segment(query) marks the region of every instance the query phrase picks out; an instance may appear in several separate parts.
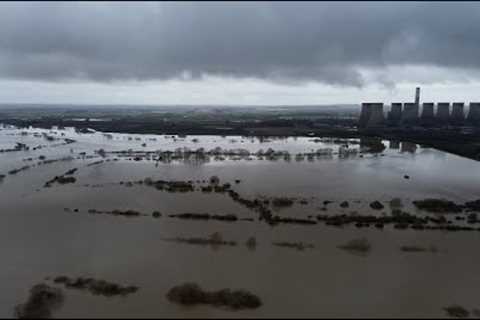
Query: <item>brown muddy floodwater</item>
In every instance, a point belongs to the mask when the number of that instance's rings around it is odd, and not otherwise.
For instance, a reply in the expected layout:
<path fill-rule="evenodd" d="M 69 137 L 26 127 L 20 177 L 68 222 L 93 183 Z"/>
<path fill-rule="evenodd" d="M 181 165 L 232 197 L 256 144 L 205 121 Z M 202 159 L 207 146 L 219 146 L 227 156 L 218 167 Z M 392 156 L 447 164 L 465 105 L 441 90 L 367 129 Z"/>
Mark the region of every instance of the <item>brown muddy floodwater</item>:
<path fill-rule="evenodd" d="M 400 198 L 404 211 L 420 216 L 429 215 L 413 207 L 412 201 L 428 198 L 444 198 L 461 204 L 480 198 L 480 163 L 436 150 L 406 143 L 383 141 L 386 148 L 382 153 L 371 153 L 355 140 L 341 140 L 311 137 L 266 139 L 245 137 L 195 136 L 182 137 L 96 133 L 80 134 L 69 128 L 61 130 L 17 129 L 5 126 L 0 129 L 0 149 L 14 149 L 0 154 L 0 207 L 0 245 L 2 257 L 0 268 L 0 317 L 13 317 L 15 306 L 26 301 L 31 287 L 42 282 L 63 289 L 65 297 L 62 305 L 52 313 L 53 317 L 398 317 L 449 317 L 443 308 L 455 305 L 463 306 L 473 317 L 480 306 L 480 231 L 399 230 L 388 224 L 383 228 L 356 228 L 354 224 L 335 228 L 320 222 L 316 224 L 269 224 L 259 220 L 259 213 L 220 192 L 202 193 L 199 187 L 208 185 L 211 176 L 217 176 L 221 184 L 228 183 L 242 198 L 263 200 L 284 197 L 294 199 L 293 204 L 278 208 L 267 204 L 274 216 L 313 220 L 320 214 L 391 216 L 390 200 Z M 262 299 L 262 307 L 235 311 L 207 305 L 182 306 L 169 301 L 166 296 L 171 287 L 193 281 L 209 292 L 226 288 L 247 290 Z M 67 289 L 44 278 L 61 276 L 88 277 L 140 288 L 136 292 L 125 296 L 92 295 L 86 290 Z M 166 192 L 146 184 L 132 183 L 146 178 L 169 181 L 193 181 L 194 192 Z M 168 216 L 182 213 L 233 214 L 241 220 L 232 221 L 180 219 Z M 207 238 L 215 232 L 237 245 L 200 245 L 171 239 Z M 371 246 L 370 251 L 359 254 L 338 248 L 352 240 L 366 238 Z M 166 152 L 182 148 L 211 150 L 219 146 L 223 151 L 200 157 L 185 157 L 180 150 L 168 156 Z M 54 183 L 44 188 L 46 182 L 75 168 L 74 183 Z M 111 214 L 90 214 L 91 209 L 99 211 L 134 210 L 146 215 L 129 217 Z M 419 246 L 436 249 L 423 251 L 401 251 L 401 246 Z M 378 212 L 368 205 L 376 199 L 386 207 Z M 255 237 L 256 247 L 245 244 L 250 237 Z M 265 152 L 270 149 L 289 152 L 290 157 L 282 153 Z M 160 212 L 162 217 L 151 217 L 154 211 Z M 339 207 L 342 201 L 348 201 L 348 207 Z M 452 214 L 447 214 L 447 219 L 457 222 Z M 16 143 L 24 143 L 28 149 L 21 146 L 15 149 Z M 261 149 L 266 151 L 259 156 L 254 154 Z M 65 138 L 76 140 L 67 145 Z M 23 171 L 8 173 L 26 166 Z"/>

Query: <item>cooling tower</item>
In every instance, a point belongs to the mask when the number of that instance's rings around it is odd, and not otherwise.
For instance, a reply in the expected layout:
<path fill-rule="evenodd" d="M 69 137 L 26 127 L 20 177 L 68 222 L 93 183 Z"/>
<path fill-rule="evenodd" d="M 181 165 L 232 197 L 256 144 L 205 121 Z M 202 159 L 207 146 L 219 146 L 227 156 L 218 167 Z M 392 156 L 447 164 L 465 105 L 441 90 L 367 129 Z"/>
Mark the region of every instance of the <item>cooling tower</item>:
<path fill-rule="evenodd" d="M 367 123 L 370 117 L 371 109 L 371 104 L 369 103 L 362 103 L 361 110 L 361 112 L 358 125 L 359 127 L 363 128 L 367 126 Z"/>
<path fill-rule="evenodd" d="M 471 102 L 467 119 L 468 122 L 476 124 L 480 124 L 480 102 Z"/>
<path fill-rule="evenodd" d="M 455 122 L 461 122 L 465 120 L 464 109 L 464 103 L 462 102 L 454 102 L 452 105 L 452 107 L 451 120 Z"/>
<path fill-rule="evenodd" d="M 406 123 L 410 123 L 414 122 L 418 119 L 419 107 L 417 104 L 413 103 L 405 103 L 404 105 L 404 109 L 402 115 L 402 122 Z"/>
<path fill-rule="evenodd" d="M 389 122 L 393 124 L 397 124 L 401 119 L 402 113 L 402 103 L 393 103 L 392 102 L 390 111 L 388 114 L 388 118 Z"/>
<path fill-rule="evenodd" d="M 437 104 L 437 111 L 436 116 L 437 120 L 441 122 L 447 122 L 450 116 L 450 103 L 446 102 L 441 102 Z"/>
<path fill-rule="evenodd" d="M 422 109 L 421 117 L 423 120 L 432 119 L 434 118 L 434 103 L 423 103 L 422 106 L 423 106 Z"/>
<path fill-rule="evenodd" d="M 363 128 L 376 126 L 383 125 L 385 120 L 383 112 L 383 103 L 362 103 L 362 107 L 360 116 L 359 121 L 359 127 Z"/>
<path fill-rule="evenodd" d="M 380 126 L 384 124 L 385 120 L 383 110 L 383 103 L 371 103 L 370 106 L 370 116 L 367 122 L 367 127 L 369 127 Z"/>

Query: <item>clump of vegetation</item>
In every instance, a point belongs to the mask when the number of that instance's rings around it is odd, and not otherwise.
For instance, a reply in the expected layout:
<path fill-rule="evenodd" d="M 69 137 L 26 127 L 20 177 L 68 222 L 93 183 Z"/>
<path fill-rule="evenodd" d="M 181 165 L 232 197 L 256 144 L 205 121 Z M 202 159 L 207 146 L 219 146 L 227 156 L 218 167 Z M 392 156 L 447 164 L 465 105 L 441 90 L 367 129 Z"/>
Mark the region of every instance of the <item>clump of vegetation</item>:
<path fill-rule="evenodd" d="M 238 220 L 237 216 L 233 214 L 221 215 L 217 215 L 213 214 L 213 215 L 206 213 L 183 213 L 181 214 L 175 214 L 169 215 L 169 217 L 182 219 L 203 220 L 216 220 L 221 221 L 234 222 Z"/>
<path fill-rule="evenodd" d="M 79 168 L 74 168 L 70 170 L 65 173 L 64 175 L 73 175 L 78 169 Z"/>
<path fill-rule="evenodd" d="M 343 208 L 348 208 L 349 206 L 349 202 L 347 201 L 342 201 L 344 202 L 340 203 L 340 207 Z"/>
<path fill-rule="evenodd" d="M 92 295 L 100 295 L 108 297 L 117 296 L 117 295 L 124 296 L 137 292 L 139 288 L 134 286 L 123 286 L 103 280 L 99 280 L 91 278 L 84 278 L 80 277 L 75 279 L 64 276 L 54 278 L 53 282 L 57 284 L 63 284 L 66 288 L 70 288 L 89 291 Z"/>
<path fill-rule="evenodd" d="M 469 317 L 470 313 L 470 312 L 461 306 L 457 305 L 453 305 L 445 308 L 444 309 L 449 316 L 452 317 L 461 318 L 465 318 Z"/>
<path fill-rule="evenodd" d="M 467 216 L 468 222 L 468 223 L 473 224 L 471 223 L 476 223 L 480 220 L 478 220 L 478 216 L 477 213 L 471 213 Z"/>
<path fill-rule="evenodd" d="M 45 284 L 39 284 L 32 287 L 30 291 L 30 295 L 26 303 L 15 306 L 15 317 L 21 319 L 50 318 L 53 311 L 61 307 L 64 301 L 64 296 L 61 289 L 51 287 Z"/>
<path fill-rule="evenodd" d="M 307 244 L 302 242 L 276 242 L 272 244 L 279 247 L 293 248 L 299 251 L 303 251 L 306 249 L 313 249 L 315 245 L 311 244 Z"/>
<path fill-rule="evenodd" d="M 373 138 L 362 138 L 360 142 L 360 146 L 363 152 L 379 153 L 383 152 L 386 148 L 387 147 L 383 144 L 381 139 Z"/>
<path fill-rule="evenodd" d="M 472 201 L 470 201 L 465 203 L 465 207 L 466 207 L 470 210 L 475 211 L 479 211 L 480 213 L 480 199 Z"/>
<path fill-rule="evenodd" d="M 201 189 L 202 192 L 207 193 L 213 192 L 213 187 L 211 186 L 202 186 Z"/>
<path fill-rule="evenodd" d="M 124 210 L 126 211 L 118 210 L 114 210 L 110 212 L 106 212 L 106 213 L 114 215 L 117 215 L 129 217 L 140 216 L 141 214 L 140 212 L 133 210 Z"/>
<path fill-rule="evenodd" d="M 473 316 L 477 318 L 480 318 L 480 309 L 473 309 L 472 312 Z"/>
<path fill-rule="evenodd" d="M 8 174 L 13 175 L 14 175 L 20 172 L 30 169 L 30 167 L 31 166 L 27 165 L 20 168 L 16 169 L 14 169 L 9 171 Z"/>
<path fill-rule="evenodd" d="M 400 247 L 400 250 L 404 252 L 430 252 L 435 253 L 438 251 L 436 247 L 435 246 L 431 246 L 428 248 L 415 245 L 404 245 Z"/>
<path fill-rule="evenodd" d="M 95 154 L 96 153 L 102 157 L 103 158 L 107 157 L 106 156 L 106 151 L 102 148 L 98 150 L 95 150 Z"/>
<path fill-rule="evenodd" d="M 76 178 L 74 177 L 68 177 L 60 176 L 59 178 L 58 176 L 57 182 L 61 184 L 75 183 L 76 182 Z"/>
<path fill-rule="evenodd" d="M 218 176 L 211 176 L 209 180 L 210 182 L 210 184 L 214 185 L 218 185 L 220 182 L 220 180 Z"/>
<path fill-rule="evenodd" d="M 222 185 L 215 185 L 213 188 L 213 190 L 217 193 L 224 193 L 230 190 L 231 186 L 229 183 L 226 183 Z"/>
<path fill-rule="evenodd" d="M 134 183 L 139 184 L 143 184 L 154 187 L 158 190 L 162 190 L 169 192 L 193 192 L 194 190 L 193 182 L 189 181 L 169 181 L 159 180 L 155 181 L 150 178 L 144 178 L 146 179 L 135 182 L 130 182 L 124 183 L 128 186 L 133 186 Z"/>
<path fill-rule="evenodd" d="M 118 216 L 135 217 L 142 215 L 144 215 L 143 214 L 137 211 L 129 209 L 130 210 L 120 210 L 116 209 L 112 211 L 104 211 L 93 209 L 89 209 L 88 212 L 90 214 L 105 214 Z"/>
<path fill-rule="evenodd" d="M 402 208 L 403 206 L 402 202 L 400 198 L 395 198 L 391 200 L 390 203 L 389 202 L 391 208 L 394 209 Z"/>
<path fill-rule="evenodd" d="M 54 178 L 50 180 L 45 183 L 44 187 L 51 187 L 52 184 L 56 182 L 60 184 L 76 183 L 76 179 L 77 178 L 69 176 L 68 177 L 62 176 L 55 176 Z"/>
<path fill-rule="evenodd" d="M 102 164 L 106 161 L 102 160 L 98 160 L 100 161 L 97 161 L 90 163 L 86 165 L 88 167 L 96 165 Z"/>
<path fill-rule="evenodd" d="M 370 203 L 370 207 L 375 210 L 381 210 L 385 207 L 384 206 L 381 202 L 377 201 L 373 201 L 375 202 Z"/>
<path fill-rule="evenodd" d="M 452 201 L 450 201 L 443 199 L 436 199 L 430 198 L 432 199 L 428 199 L 413 201 L 413 204 L 419 209 L 424 210 L 429 212 L 440 213 L 458 213 L 463 211 L 463 207 L 457 204 Z"/>
<path fill-rule="evenodd" d="M 277 197 L 272 200 L 273 207 L 289 207 L 293 205 L 294 203 L 294 201 L 292 199 L 284 197 Z"/>
<path fill-rule="evenodd" d="M 220 307 L 226 307 L 233 310 L 248 309 L 254 309 L 260 307 L 262 303 L 259 297 L 245 290 L 237 290 L 233 291 L 229 289 L 224 289 L 217 291 L 209 292 L 205 291 L 198 285 L 194 283 L 186 283 L 182 285 L 173 287 L 167 294 L 167 299 L 171 302 L 183 305 L 190 305 L 205 304 Z"/>
<path fill-rule="evenodd" d="M 274 225 L 277 224 L 283 223 L 284 224 L 292 224 L 309 225 L 313 225 L 317 224 L 317 222 L 313 220 L 296 218 L 284 217 L 284 218 L 277 216 L 268 219 L 268 222 Z"/>
<path fill-rule="evenodd" d="M 371 245 L 367 238 L 361 238 L 359 239 L 354 239 L 350 241 L 343 245 L 338 246 L 338 248 L 349 251 L 354 252 L 362 253 L 366 253 L 370 252 L 371 249 Z"/>
<path fill-rule="evenodd" d="M 222 236 L 219 232 L 215 232 L 207 238 L 197 238 L 199 237 L 185 238 L 180 237 L 174 238 L 167 238 L 162 240 L 168 241 L 172 241 L 182 243 L 197 245 L 210 245 L 214 248 L 218 247 L 219 246 L 236 246 L 237 244 L 236 242 L 232 241 L 225 241 Z"/>
<path fill-rule="evenodd" d="M 251 250 L 255 250 L 257 245 L 257 242 L 255 237 L 250 237 L 246 242 L 246 244 L 247 248 Z"/>

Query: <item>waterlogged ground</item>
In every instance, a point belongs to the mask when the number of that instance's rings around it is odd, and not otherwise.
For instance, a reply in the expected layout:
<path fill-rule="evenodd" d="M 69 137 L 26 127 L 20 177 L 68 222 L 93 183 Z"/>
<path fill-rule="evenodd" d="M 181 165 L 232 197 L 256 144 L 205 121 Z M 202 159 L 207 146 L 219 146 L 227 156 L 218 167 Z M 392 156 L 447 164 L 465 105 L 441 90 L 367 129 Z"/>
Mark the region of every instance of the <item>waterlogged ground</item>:
<path fill-rule="evenodd" d="M 0 149 L 11 149 L 0 153 L 0 174 L 5 176 L 0 182 L 0 246 L 3 257 L 0 267 L 0 317 L 13 317 L 15 305 L 27 301 L 30 287 L 42 282 L 64 289 L 65 298 L 60 307 L 53 312 L 53 317 L 410 317 L 447 317 L 446 307 L 459 304 L 474 316 L 479 308 L 480 252 L 476 248 L 480 240 L 480 232 L 406 229 L 344 226 L 340 228 L 318 224 L 281 223 L 273 226 L 259 219 L 259 213 L 221 192 L 201 192 L 200 187 L 209 185 L 210 176 L 217 176 L 222 184 L 227 183 L 243 199 L 271 200 L 278 196 L 293 199 L 292 206 L 282 207 L 268 206 L 275 216 L 315 221 L 318 214 L 391 215 L 390 200 L 400 198 L 404 211 L 420 216 L 430 215 L 415 208 L 411 201 L 427 198 L 443 198 L 459 203 L 480 198 L 480 163 L 443 152 L 406 143 L 383 141 L 387 148 L 381 153 L 364 152 L 361 142 L 310 137 L 266 139 L 240 137 L 194 136 L 183 137 L 94 133 L 82 134 L 70 129 L 63 130 L 17 129 L 2 126 L 0 133 Z M 195 282 L 208 292 L 223 289 L 246 289 L 261 299 L 262 307 L 237 311 L 205 305 L 185 307 L 168 301 L 166 294 L 171 288 L 186 282 Z M 86 290 L 66 289 L 43 279 L 61 275 L 74 278 L 82 276 L 138 287 L 138 291 L 127 296 L 92 295 Z M 171 181 L 192 181 L 194 192 L 168 192 L 137 181 L 146 179 Z M 206 213 L 219 216 L 234 215 L 241 220 L 233 221 L 179 219 L 168 216 L 183 213 Z M 236 245 L 200 245 L 178 239 L 206 238 L 218 231 L 225 241 Z M 354 252 L 337 248 L 351 240 L 366 238 L 371 246 L 368 252 Z M 46 182 L 75 168 L 74 183 L 54 183 L 45 188 Z M 117 214 L 92 214 L 92 209 L 105 212 L 133 210 L 142 215 L 127 217 Z M 400 246 L 418 246 L 435 249 L 422 252 L 401 251 Z M 184 146 L 190 150 L 204 149 L 205 153 L 186 156 Z M 369 205 L 377 199 L 386 207 L 376 211 Z M 245 244 L 250 237 L 256 238 L 256 247 Z M 348 208 L 339 207 L 342 201 L 348 201 Z M 285 242 L 305 245 L 272 245 Z M 154 211 L 161 213 L 161 217 L 152 217 Z"/>

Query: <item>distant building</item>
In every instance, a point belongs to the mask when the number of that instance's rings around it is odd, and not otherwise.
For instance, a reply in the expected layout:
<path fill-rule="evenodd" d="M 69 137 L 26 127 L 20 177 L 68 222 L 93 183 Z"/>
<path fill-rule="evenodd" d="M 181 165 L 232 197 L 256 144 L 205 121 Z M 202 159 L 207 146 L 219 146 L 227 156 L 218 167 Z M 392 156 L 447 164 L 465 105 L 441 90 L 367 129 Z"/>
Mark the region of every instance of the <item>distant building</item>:
<path fill-rule="evenodd" d="M 480 124 L 480 102 L 471 102 L 469 105 L 469 112 L 467 117 L 467 121 L 470 123 L 475 124 Z"/>
<path fill-rule="evenodd" d="M 396 125 L 400 122 L 402 115 L 402 103 L 392 103 L 391 106 L 391 108 L 388 114 L 388 120 L 390 124 Z"/>
<path fill-rule="evenodd" d="M 415 103 L 405 103 L 404 105 L 404 109 L 402 115 L 402 123 L 413 123 L 418 120 L 419 109 L 419 105 Z"/>
<path fill-rule="evenodd" d="M 464 109 L 464 103 L 462 102 L 454 102 L 452 106 L 452 110 L 451 117 L 452 122 L 459 123 L 464 121 L 465 120 Z"/>
<path fill-rule="evenodd" d="M 385 119 L 383 109 L 383 103 L 376 103 L 371 105 L 371 112 L 369 120 L 367 124 L 367 126 L 371 127 L 376 126 L 380 126 L 384 125 L 385 121 Z"/>
<path fill-rule="evenodd" d="M 471 102 L 469 108 L 468 117 L 464 111 L 465 103 L 461 102 L 453 102 L 452 109 L 450 113 L 450 102 L 439 102 L 435 111 L 435 102 L 423 102 L 420 115 L 420 86 L 415 89 L 415 98 L 414 102 L 400 103 L 401 102 L 392 103 L 386 120 L 382 109 L 384 104 L 379 102 L 371 103 L 362 103 L 360 116 L 358 124 L 359 128 L 375 127 L 387 125 L 389 126 L 408 125 L 433 126 L 450 124 L 461 126 L 465 124 L 480 126 L 480 102 Z"/>
<path fill-rule="evenodd" d="M 385 121 L 383 110 L 383 103 L 362 103 L 362 107 L 359 122 L 359 127 L 363 128 L 368 127 L 372 127 L 384 125 Z"/>
<path fill-rule="evenodd" d="M 423 103 L 422 105 L 422 109 L 421 118 L 425 120 L 433 119 L 434 117 L 434 103 L 430 103 Z"/>
<path fill-rule="evenodd" d="M 437 104 L 437 109 L 436 118 L 438 122 L 446 122 L 449 120 L 450 116 L 450 103 L 446 102 L 441 102 Z"/>
<path fill-rule="evenodd" d="M 362 103 L 361 107 L 361 111 L 359 119 L 359 123 L 358 126 L 362 128 L 365 128 L 367 125 L 368 121 L 370 117 L 371 111 L 371 104 L 369 103 Z"/>

